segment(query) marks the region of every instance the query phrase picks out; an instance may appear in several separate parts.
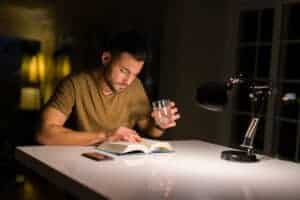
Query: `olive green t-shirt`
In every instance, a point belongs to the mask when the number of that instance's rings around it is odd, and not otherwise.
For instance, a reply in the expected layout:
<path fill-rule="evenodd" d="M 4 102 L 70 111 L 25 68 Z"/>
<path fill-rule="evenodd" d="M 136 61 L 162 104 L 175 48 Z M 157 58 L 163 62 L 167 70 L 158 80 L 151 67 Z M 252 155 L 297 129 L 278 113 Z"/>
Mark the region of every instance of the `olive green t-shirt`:
<path fill-rule="evenodd" d="M 125 126 L 129 128 L 133 128 L 137 121 L 149 117 L 150 110 L 150 106 L 148 98 L 142 85 L 141 81 L 137 78 L 124 90 L 118 93 L 115 93 L 111 95 L 104 95 L 100 89 L 100 78 L 103 74 L 102 70 L 95 70 L 87 72 L 82 72 L 76 75 L 72 75 L 64 79 L 58 86 L 55 92 L 46 105 L 46 107 L 50 106 L 57 109 L 66 115 L 75 124 L 74 128 L 80 131 L 98 131 L 102 130 L 106 131 L 115 129 L 121 126 Z"/>

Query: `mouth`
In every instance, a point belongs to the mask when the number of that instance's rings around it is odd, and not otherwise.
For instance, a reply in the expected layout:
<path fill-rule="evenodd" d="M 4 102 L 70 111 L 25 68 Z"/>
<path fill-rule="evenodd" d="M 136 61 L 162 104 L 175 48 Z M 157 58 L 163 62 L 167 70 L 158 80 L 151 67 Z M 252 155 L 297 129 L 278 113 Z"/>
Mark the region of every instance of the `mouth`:
<path fill-rule="evenodd" d="M 120 83 L 119 88 L 120 89 L 122 90 L 127 88 L 129 86 L 127 85 L 122 84 L 122 86 Z"/>

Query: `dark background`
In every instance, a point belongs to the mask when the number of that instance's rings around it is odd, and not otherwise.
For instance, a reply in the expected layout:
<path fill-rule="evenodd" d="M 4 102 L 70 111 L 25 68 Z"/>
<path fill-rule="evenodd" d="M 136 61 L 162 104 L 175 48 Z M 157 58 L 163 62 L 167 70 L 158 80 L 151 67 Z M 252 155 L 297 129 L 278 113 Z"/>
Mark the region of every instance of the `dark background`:
<path fill-rule="evenodd" d="M 99 52 L 107 39 L 116 32 L 134 29 L 144 34 L 148 39 L 152 55 L 152 61 L 146 63 L 141 76 L 151 100 L 166 97 L 175 101 L 182 116 L 176 128 L 169 130 L 162 139 L 199 139 L 227 146 L 238 147 L 247 128 L 251 116 L 250 105 L 246 95 L 241 92 L 231 102 L 230 109 L 219 114 L 201 109 L 195 100 L 195 93 L 198 86 L 208 81 L 223 81 L 230 76 L 241 71 L 253 79 L 267 82 L 272 80 L 275 93 L 269 99 L 255 143 L 259 152 L 264 153 L 280 158 L 298 162 L 300 157 L 299 149 L 300 137 L 298 125 L 298 104 L 282 105 L 278 99 L 285 91 L 300 92 L 298 57 L 298 37 L 300 32 L 295 24 L 300 19 L 300 11 L 298 1 L 255 0 L 221 0 L 217 1 L 205 0 L 181 0 L 150 1 L 130 0 L 126 1 L 112 0 L 107 1 L 95 0 L 82 1 L 76 0 L 47 0 L 33 1 L 1 0 L 0 5 L 0 87 L 1 91 L 0 108 L 0 135 L 1 177 L 13 184 L 15 174 L 24 173 L 22 168 L 14 161 L 13 154 L 15 146 L 35 144 L 33 138 L 34 129 L 39 110 L 27 111 L 19 109 L 20 88 L 25 85 L 20 74 L 20 65 L 24 51 L 24 43 L 39 43 L 39 50 L 46 56 L 46 66 L 49 73 L 55 66 L 55 57 L 61 53 L 65 53 L 71 58 L 72 72 L 99 65 Z M 49 77 L 46 82 L 53 90 L 59 78 Z M 51 88 L 49 93 L 44 93 L 42 98 L 45 102 L 51 93 Z"/>

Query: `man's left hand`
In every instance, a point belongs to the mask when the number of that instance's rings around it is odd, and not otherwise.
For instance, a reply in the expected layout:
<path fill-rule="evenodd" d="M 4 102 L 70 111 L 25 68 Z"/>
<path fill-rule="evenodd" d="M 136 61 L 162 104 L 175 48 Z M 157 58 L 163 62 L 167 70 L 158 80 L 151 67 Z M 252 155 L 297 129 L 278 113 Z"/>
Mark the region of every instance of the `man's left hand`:
<path fill-rule="evenodd" d="M 154 119 L 156 123 L 156 125 L 160 127 L 160 129 L 166 129 L 177 126 L 176 125 L 176 122 L 179 118 L 180 120 L 180 114 L 178 113 L 178 109 L 173 101 L 170 101 L 168 104 L 166 109 L 168 110 L 167 113 L 168 113 L 167 118 L 163 122 L 162 120 L 164 119 L 161 119 L 166 117 L 158 110 L 154 109 L 151 114 L 151 115 Z"/>

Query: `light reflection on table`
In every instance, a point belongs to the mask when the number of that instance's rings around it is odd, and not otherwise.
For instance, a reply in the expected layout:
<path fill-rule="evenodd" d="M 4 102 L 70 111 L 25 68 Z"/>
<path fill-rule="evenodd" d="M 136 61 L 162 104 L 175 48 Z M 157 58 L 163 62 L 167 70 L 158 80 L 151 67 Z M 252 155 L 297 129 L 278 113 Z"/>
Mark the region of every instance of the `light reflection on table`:
<path fill-rule="evenodd" d="M 115 156 L 114 161 L 108 161 L 96 162 L 80 156 L 83 152 L 94 150 L 93 147 L 45 146 L 39 146 L 17 147 L 16 156 L 18 160 L 46 178 L 82 198 L 95 199 L 100 196 L 112 199 L 219 199 L 241 200 L 245 199 L 249 200 L 254 199 L 270 199 L 274 200 L 279 199 L 300 199 L 300 165 L 295 163 L 277 160 L 265 157 L 261 157 L 262 161 L 255 163 L 241 163 L 231 162 L 220 159 L 220 152 L 229 148 L 200 141 L 176 141 L 171 143 L 175 148 L 176 152 L 172 153 L 157 154 L 133 154 L 121 156 Z"/>

